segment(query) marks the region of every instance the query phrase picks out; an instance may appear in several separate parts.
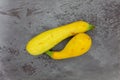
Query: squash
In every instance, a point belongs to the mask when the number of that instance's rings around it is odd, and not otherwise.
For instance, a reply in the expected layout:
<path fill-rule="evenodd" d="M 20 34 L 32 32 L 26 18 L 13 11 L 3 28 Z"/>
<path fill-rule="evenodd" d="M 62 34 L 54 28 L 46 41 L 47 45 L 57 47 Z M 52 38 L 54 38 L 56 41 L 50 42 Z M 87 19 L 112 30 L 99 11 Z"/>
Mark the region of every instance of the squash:
<path fill-rule="evenodd" d="M 94 28 L 94 26 L 84 21 L 78 21 L 65 25 L 52 29 L 49 30 L 39 34 L 33 38 L 28 42 L 26 46 L 26 51 L 27 49 L 28 53 L 35 56 L 40 55 L 47 51 L 56 45 L 63 40 L 69 37 L 77 34 L 81 32 L 85 32 Z"/>
<path fill-rule="evenodd" d="M 67 43 L 67 44 L 63 50 L 59 51 L 47 51 L 46 53 L 52 58 L 57 60 L 62 59 L 70 58 L 80 56 L 84 54 L 90 49 L 92 42 L 92 41 L 89 35 L 88 35 L 84 33 L 80 33 L 76 35 Z"/>

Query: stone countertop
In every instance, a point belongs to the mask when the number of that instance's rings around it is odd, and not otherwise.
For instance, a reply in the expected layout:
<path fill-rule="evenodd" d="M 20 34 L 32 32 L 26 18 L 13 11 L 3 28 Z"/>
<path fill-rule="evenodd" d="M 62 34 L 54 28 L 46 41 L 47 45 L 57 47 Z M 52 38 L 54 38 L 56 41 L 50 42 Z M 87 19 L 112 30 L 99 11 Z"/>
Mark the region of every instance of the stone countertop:
<path fill-rule="evenodd" d="M 0 55 L 0 80 L 120 80 L 120 0 L 0 0 Z M 84 20 L 89 22 L 96 26 L 95 30 L 88 32 L 88 34 L 92 37 L 93 41 L 93 43 L 92 47 L 88 53 L 80 57 L 69 59 L 58 61 L 53 60 L 46 55 L 44 54 L 38 57 L 34 57 L 28 54 L 25 49 L 25 45 L 29 39 L 41 32 L 58 26 L 72 22 L 79 20 Z M 62 42 L 53 48 L 53 50 L 59 50 L 63 48 L 66 43 L 69 39 L 67 39 Z"/>

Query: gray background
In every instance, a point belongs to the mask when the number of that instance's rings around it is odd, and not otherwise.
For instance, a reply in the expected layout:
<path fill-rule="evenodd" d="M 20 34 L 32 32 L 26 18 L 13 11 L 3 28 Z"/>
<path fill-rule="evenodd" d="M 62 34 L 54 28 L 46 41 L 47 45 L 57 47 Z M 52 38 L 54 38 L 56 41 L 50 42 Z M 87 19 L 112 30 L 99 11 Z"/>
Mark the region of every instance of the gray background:
<path fill-rule="evenodd" d="M 0 0 L 0 80 L 120 80 L 120 0 Z M 57 61 L 53 60 L 46 55 L 45 54 L 38 57 L 34 57 L 28 54 L 25 50 L 25 45 L 29 39 L 41 32 L 58 26 L 72 22 L 79 20 L 84 20 L 89 22 L 96 26 L 95 30 L 88 32 L 88 34 L 92 37 L 93 41 L 93 43 L 92 47 L 88 53 L 80 57 L 69 59 Z M 67 39 L 52 49 L 54 50 L 61 50 L 69 39 Z"/>

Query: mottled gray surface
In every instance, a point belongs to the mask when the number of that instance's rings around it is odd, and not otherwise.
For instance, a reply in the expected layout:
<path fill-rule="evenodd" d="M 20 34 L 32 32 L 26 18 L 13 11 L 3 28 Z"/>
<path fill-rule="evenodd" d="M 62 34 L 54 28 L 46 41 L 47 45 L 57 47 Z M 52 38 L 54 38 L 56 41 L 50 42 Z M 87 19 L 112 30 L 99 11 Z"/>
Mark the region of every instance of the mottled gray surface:
<path fill-rule="evenodd" d="M 0 80 L 120 80 L 120 0 L 0 0 Z M 93 31 L 87 33 L 93 38 L 93 44 L 91 50 L 86 54 L 80 57 L 69 59 L 58 61 L 53 60 L 46 55 L 45 54 L 41 56 L 37 57 L 34 57 L 28 54 L 25 50 L 25 45 L 27 41 L 37 34 L 46 30 L 65 24 L 78 20 L 84 20 L 89 22 L 95 25 L 96 27 L 97 28 Z M 61 50 L 67 41 L 64 41 L 58 45 L 53 49 L 55 50 Z"/>

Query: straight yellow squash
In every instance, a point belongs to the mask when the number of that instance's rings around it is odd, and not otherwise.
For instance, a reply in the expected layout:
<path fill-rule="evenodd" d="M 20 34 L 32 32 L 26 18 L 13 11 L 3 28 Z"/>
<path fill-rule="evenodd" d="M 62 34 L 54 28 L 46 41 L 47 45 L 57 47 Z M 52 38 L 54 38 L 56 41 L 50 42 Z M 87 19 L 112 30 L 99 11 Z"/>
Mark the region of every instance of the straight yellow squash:
<path fill-rule="evenodd" d="M 32 55 L 40 55 L 47 51 L 56 45 L 63 40 L 71 36 L 76 35 L 76 34 L 81 32 L 85 32 L 94 28 L 92 25 L 84 21 L 78 21 L 65 25 L 52 29 L 51 29 L 40 34 L 39 34 L 33 38 L 28 42 L 26 46 L 26 50 Z"/>

